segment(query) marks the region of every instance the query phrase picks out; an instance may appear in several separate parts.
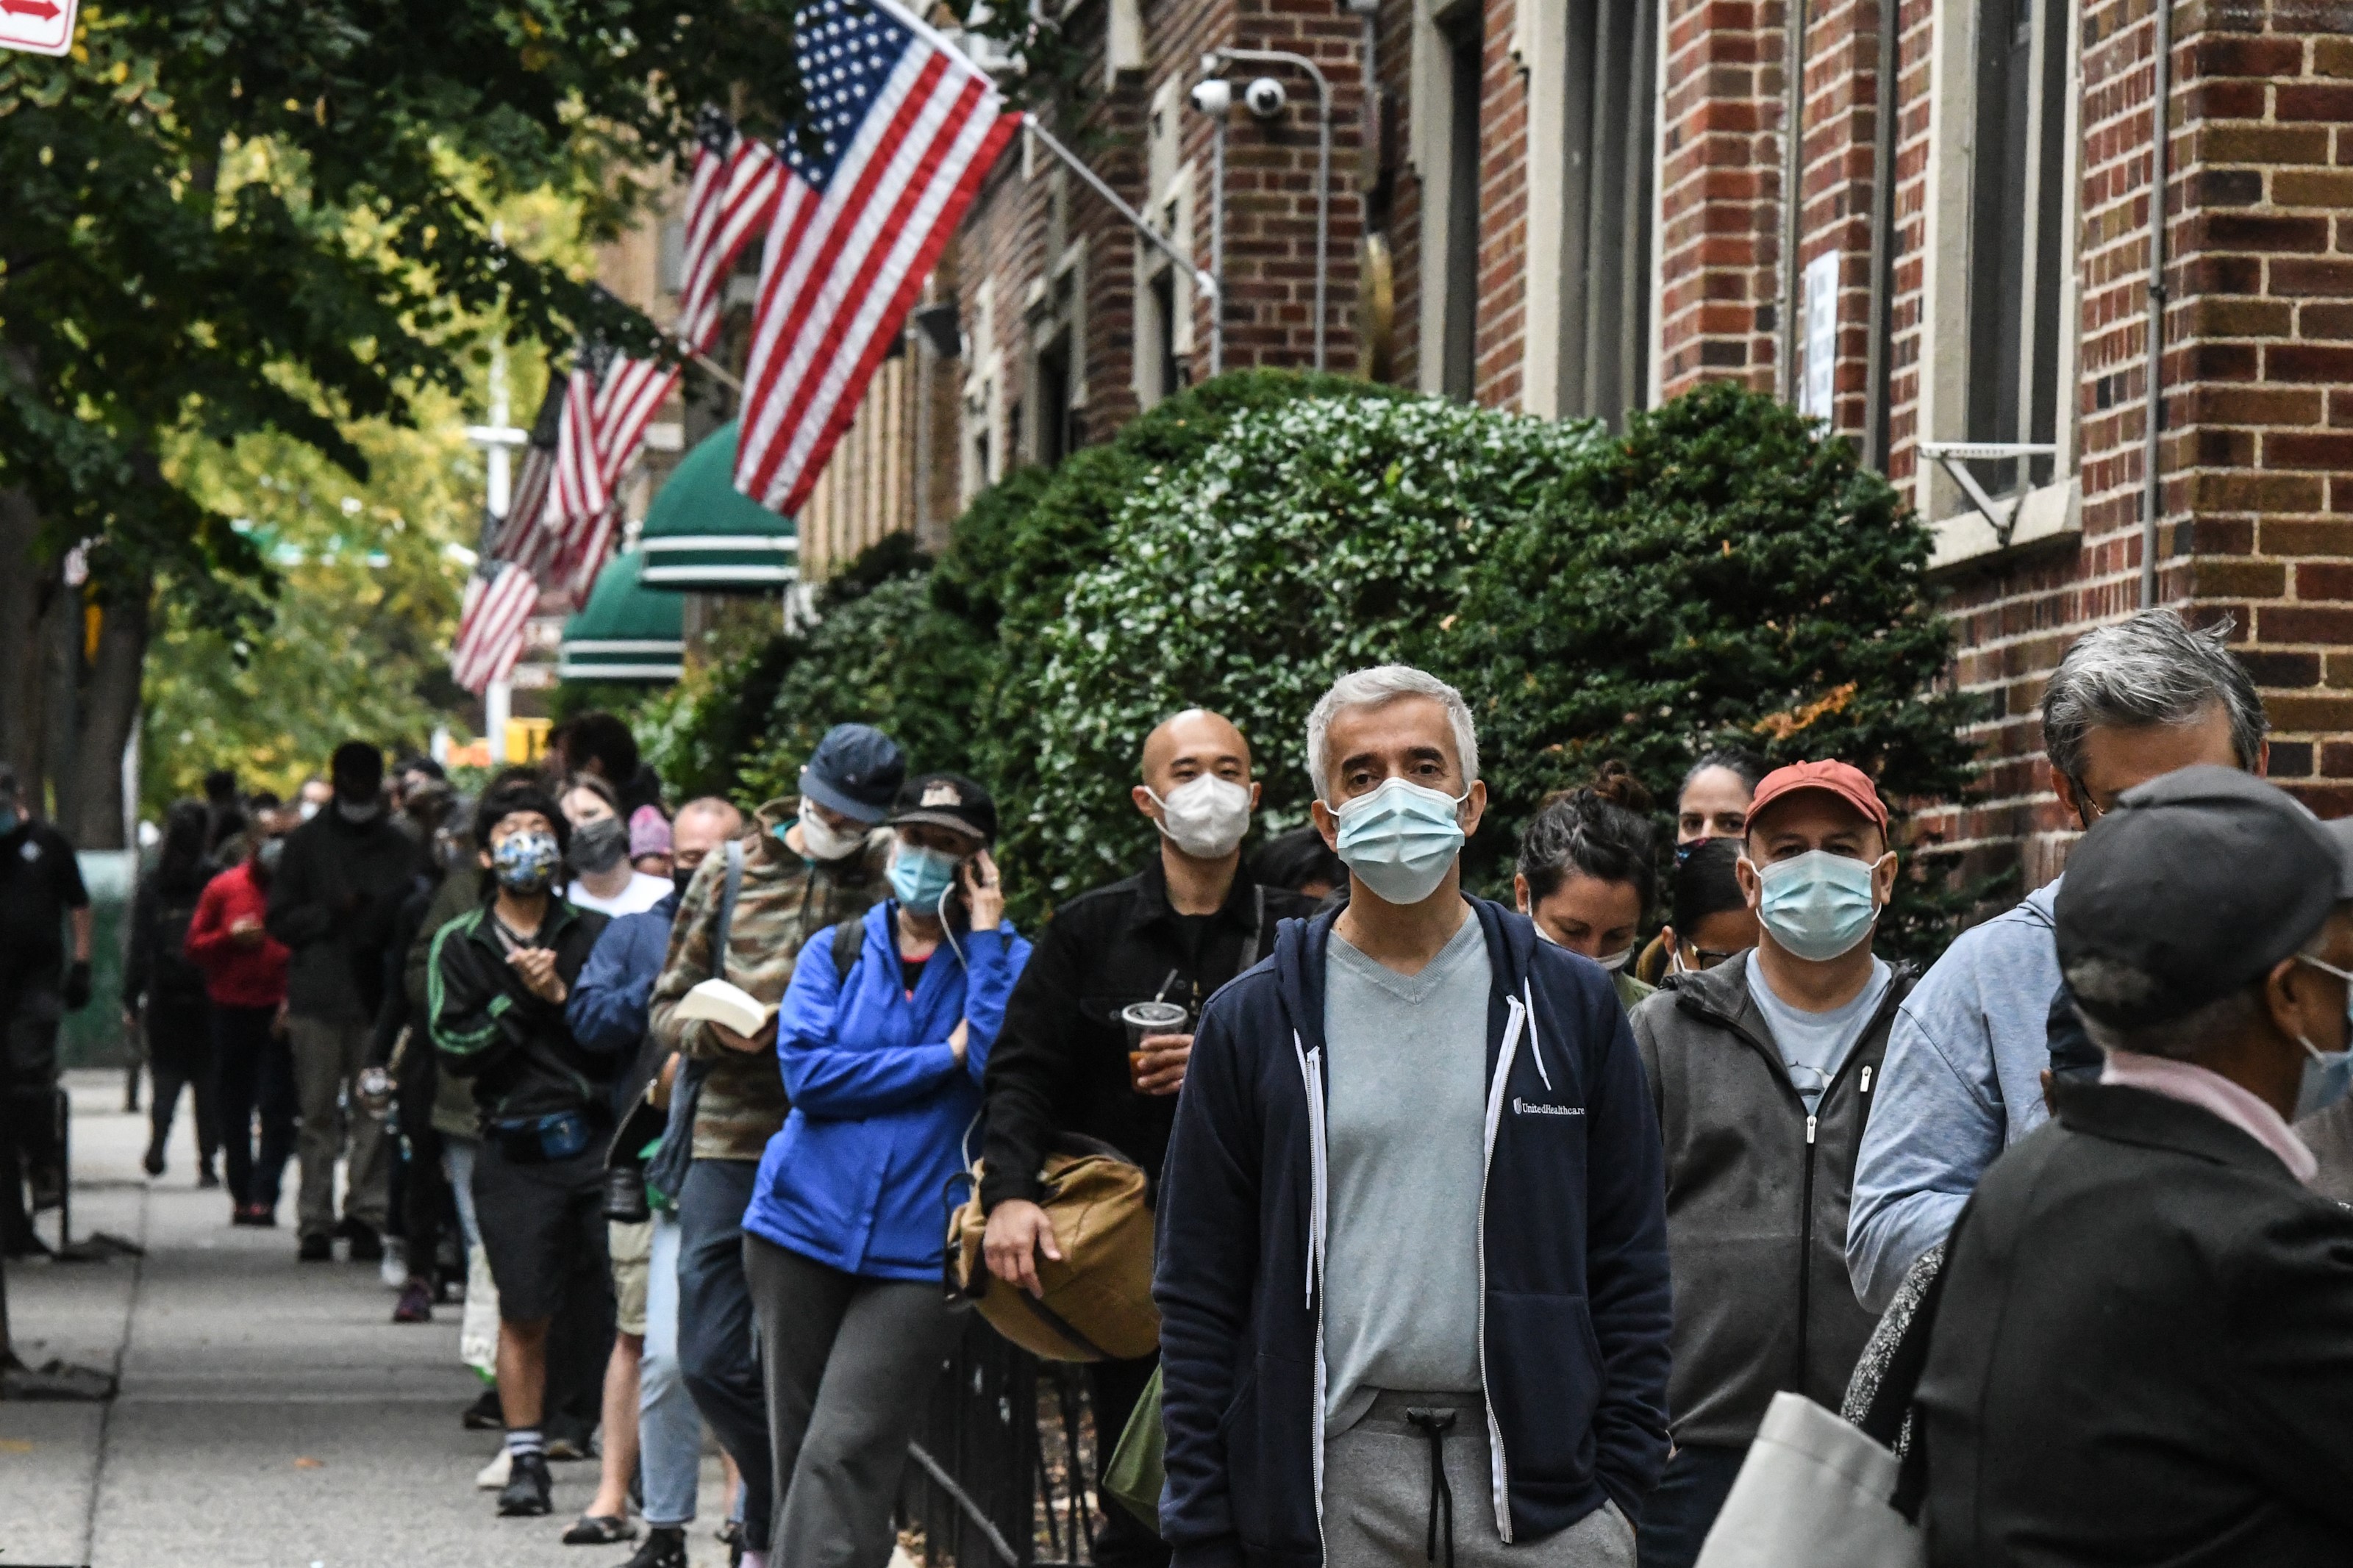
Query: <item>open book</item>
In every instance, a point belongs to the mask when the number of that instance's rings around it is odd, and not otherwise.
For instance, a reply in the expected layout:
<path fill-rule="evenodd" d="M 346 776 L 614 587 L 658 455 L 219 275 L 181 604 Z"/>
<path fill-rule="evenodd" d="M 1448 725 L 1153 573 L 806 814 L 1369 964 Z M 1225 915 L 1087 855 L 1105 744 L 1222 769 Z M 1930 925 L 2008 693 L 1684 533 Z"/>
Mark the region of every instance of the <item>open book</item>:
<path fill-rule="evenodd" d="M 745 1037 L 757 1034 L 776 1014 L 775 1005 L 763 1003 L 740 987 L 723 979 L 711 978 L 695 984 L 681 998 L 672 1016 L 677 1021 L 702 1020 L 714 1022 Z"/>

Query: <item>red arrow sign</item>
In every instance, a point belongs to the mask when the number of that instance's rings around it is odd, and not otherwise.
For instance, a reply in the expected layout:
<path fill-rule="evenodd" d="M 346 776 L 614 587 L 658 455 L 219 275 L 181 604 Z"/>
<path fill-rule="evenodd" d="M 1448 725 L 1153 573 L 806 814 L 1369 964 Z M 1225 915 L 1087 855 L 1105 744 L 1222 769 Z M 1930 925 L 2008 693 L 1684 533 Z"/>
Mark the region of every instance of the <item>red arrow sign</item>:
<path fill-rule="evenodd" d="M 72 46 L 77 0 L 0 0 L 0 48 L 17 49 L 55 56 L 66 54 Z"/>

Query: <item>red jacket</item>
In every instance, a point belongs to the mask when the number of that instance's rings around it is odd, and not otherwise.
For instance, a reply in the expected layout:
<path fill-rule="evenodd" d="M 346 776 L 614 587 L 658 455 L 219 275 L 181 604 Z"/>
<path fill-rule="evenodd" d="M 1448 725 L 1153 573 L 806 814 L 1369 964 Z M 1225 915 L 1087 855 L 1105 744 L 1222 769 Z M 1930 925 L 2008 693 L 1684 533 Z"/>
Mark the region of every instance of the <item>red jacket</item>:
<path fill-rule="evenodd" d="M 290 951 L 274 938 L 267 938 L 258 946 L 241 946 L 230 934 L 230 927 L 243 919 L 259 924 L 268 913 L 268 894 L 255 879 L 250 860 L 216 877 L 205 887 L 185 933 L 185 955 L 206 973 L 207 996 L 217 1005 L 248 1007 L 275 1006 L 286 999 Z"/>

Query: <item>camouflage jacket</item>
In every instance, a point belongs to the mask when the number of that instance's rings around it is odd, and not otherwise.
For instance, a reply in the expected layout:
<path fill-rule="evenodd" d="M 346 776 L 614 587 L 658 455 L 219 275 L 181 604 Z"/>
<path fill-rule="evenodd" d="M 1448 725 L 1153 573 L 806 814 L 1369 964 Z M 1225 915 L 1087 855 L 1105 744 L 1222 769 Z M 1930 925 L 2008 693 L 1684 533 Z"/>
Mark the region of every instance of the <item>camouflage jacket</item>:
<path fill-rule="evenodd" d="M 857 917 L 886 896 L 891 834 L 874 832 L 862 853 L 848 862 L 812 864 L 789 849 L 776 832 L 797 820 L 798 801 L 786 798 L 762 806 L 746 847 L 723 977 L 767 1004 L 781 1000 L 803 942 L 831 925 Z M 650 1000 L 651 1028 L 663 1047 L 710 1063 L 697 1102 L 691 1147 L 693 1158 L 758 1160 L 786 1118 L 789 1104 L 775 1050 L 745 1054 L 720 1046 L 703 1021 L 675 1021 L 676 1005 L 691 987 L 714 974 L 712 949 L 726 858 L 715 852 L 704 860 L 682 897 L 663 969 Z"/>

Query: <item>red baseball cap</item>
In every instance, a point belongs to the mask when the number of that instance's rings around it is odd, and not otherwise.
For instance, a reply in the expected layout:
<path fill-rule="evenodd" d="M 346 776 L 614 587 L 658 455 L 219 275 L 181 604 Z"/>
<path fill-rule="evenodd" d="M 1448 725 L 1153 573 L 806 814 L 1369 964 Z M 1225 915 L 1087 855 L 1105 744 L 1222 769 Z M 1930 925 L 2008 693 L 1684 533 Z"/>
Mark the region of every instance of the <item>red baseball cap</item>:
<path fill-rule="evenodd" d="M 1758 815 L 1778 799 L 1806 791 L 1822 791 L 1834 795 L 1862 815 L 1884 834 L 1888 825 L 1888 813 L 1869 777 L 1858 768 L 1840 761 L 1820 761 L 1789 764 L 1768 773 L 1757 784 L 1747 809 L 1747 820 L 1753 824 Z"/>

